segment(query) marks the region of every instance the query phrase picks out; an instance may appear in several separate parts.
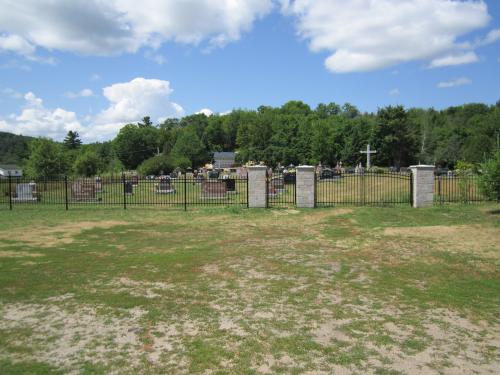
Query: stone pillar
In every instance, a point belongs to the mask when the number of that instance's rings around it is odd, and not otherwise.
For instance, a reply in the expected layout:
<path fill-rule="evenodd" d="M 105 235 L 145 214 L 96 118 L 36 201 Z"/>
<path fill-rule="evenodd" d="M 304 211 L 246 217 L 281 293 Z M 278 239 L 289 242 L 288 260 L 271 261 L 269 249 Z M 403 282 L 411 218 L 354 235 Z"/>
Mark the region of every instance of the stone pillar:
<path fill-rule="evenodd" d="M 414 166 L 410 166 L 410 170 L 412 171 L 413 205 L 414 208 L 424 207 L 433 205 L 434 185 L 434 171 L 435 167 L 431 165 L 418 165 Z"/>
<path fill-rule="evenodd" d="M 248 198 L 249 208 L 266 208 L 267 204 L 267 197 L 266 193 L 267 181 L 267 166 L 252 166 L 248 168 Z"/>
<path fill-rule="evenodd" d="M 296 193 L 297 201 L 296 203 L 298 208 L 315 208 L 315 168 L 312 166 L 298 166 L 296 169 Z"/>

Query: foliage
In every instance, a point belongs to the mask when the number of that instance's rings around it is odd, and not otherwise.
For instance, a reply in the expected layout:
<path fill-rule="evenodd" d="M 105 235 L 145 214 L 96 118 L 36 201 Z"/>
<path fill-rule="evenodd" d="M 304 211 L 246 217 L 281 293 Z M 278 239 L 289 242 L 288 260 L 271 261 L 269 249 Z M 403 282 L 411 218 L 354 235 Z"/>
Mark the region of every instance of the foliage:
<path fill-rule="evenodd" d="M 373 164 L 382 167 L 401 167 L 420 162 L 454 169 L 462 161 L 477 165 L 491 157 L 500 144 L 500 107 L 474 103 L 449 108 L 439 111 L 432 109 L 406 109 L 401 106 L 392 106 L 381 108 L 375 113 L 362 113 L 352 104 L 321 103 L 314 109 L 300 101 L 291 101 L 280 107 L 261 106 L 256 110 L 235 110 L 225 115 L 215 115 L 208 117 L 203 114 L 190 115 L 180 119 L 167 119 L 156 127 L 147 115 L 139 123 L 125 125 L 112 142 L 91 144 L 68 150 L 67 157 L 71 163 L 82 153 L 91 148 L 98 154 L 100 161 L 99 170 L 110 172 L 119 168 L 134 169 L 159 151 L 176 161 L 176 165 L 198 167 L 211 161 L 213 151 L 238 151 L 237 160 L 242 163 L 249 161 L 264 162 L 269 165 L 310 164 L 321 163 L 333 166 L 341 160 L 344 166 L 352 166 L 365 161 L 365 156 L 360 153 L 369 142 L 377 152 L 373 157 Z M 0 132 L 0 162 L 17 162 L 30 156 L 24 139 Z"/>
<path fill-rule="evenodd" d="M 133 124 L 128 124 L 121 129 L 113 142 L 115 147 L 116 153 L 119 159 L 127 169 L 134 169 L 145 160 L 152 156 L 156 153 L 158 145 L 157 141 L 158 137 L 158 129 L 151 126 L 141 126 Z"/>
<path fill-rule="evenodd" d="M 78 132 L 70 130 L 71 131 L 68 131 L 67 135 L 64 140 L 63 143 L 66 148 L 70 150 L 78 149 L 81 145 L 82 143 L 79 137 L 79 136 Z"/>
<path fill-rule="evenodd" d="M 28 144 L 34 138 L 11 134 L 10 133 L 0 132 L 0 163 L 5 164 L 22 164 L 23 160 L 29 158 L 29 149 Z"/>
<path fill-rule="evenodd" d="M 141 164 L 138 168 L 139 173 L 143 176 L 152 175 L 169 174 L 174 170 L 175 166 L 173 162 L 172 158 L 162 154 L 163 155 L 154 156 L 148 159 L 141 163 Z"/>
<path fill-rule="evenodd" d="M 77 156 L 73 165 L 73 169 L 76 175 L 82 176 L 89 177 L 97 175 L 100 168 L 100 161 L 99 157 L 96 152 L 92 151 L 93 150 L 89 150 Z"/>
<path fill-rule="evenodd" d="M 30 156 L 26 164 L 26 175 L 36 178 L 42 178 L 44 177 L 51 178 L 66 174 L 69 168 L 69 163 L 62 145 L 45 138 L 38 138 L 29 143 L 30 152 Z"/>
<path fill-rule="evenodd" d="M 500 150 L 497 151 L 493 158 L 486 162 L 481 165 L 482 173 L 479 182 L 479 186 L 484 195 L 488 197 L 489 199 L 499 201 L 500 199 Z"/>
<path fill-rule="evenodd" d="M 208 153 L 204 145 L 198 136 L 194 128 L 188 127 L 178 138 L 172 150 L 171 155 L 175 158 L 187 158 L 191 163 L 191 167 L 196 167 L 202 164 L 208 159 L 207 155 Z"/>

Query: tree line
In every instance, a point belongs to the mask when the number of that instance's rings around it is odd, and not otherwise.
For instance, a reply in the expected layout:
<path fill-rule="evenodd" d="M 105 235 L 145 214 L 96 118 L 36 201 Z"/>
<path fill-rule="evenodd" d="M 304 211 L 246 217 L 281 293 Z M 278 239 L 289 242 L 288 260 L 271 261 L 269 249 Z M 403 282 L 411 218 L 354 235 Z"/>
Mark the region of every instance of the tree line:
<path fill-rule="evenodd" d="M 228 114 L 207 116 L 200 114 L 191 115 L 180 119 L 168 119 L 159 124 L 153 124 L 148 116 L 138 123 L 125 125 L 113 140 L 103 143 L 81 144 L 77 133 L 70 131 L 62 144 L 41 137 L 27 142 L 28 150 L 18 150 L 28 175 L 35 177 L 71 174 L 87 176 L 117 172 L 124 170 L 138 170 L 143 174 L 155 174 L 161 171 L 168 172 L 176 168 L 195 168 L 211 161 L 213 151 L 237 151 L 237 159 L 241 164 L 248 161 L 263 162 L 270 166 L 283 165 L 315 164 L 334 165 L 341 160 L 345 166 L 364 162 L 365 156 L 360 153 L 369 142 L 377 152 L 373 159 L 375 165 L 383 167 L 402 167 L 417 163 L 433 164 L 443 167 L 454 168 L 459 161 L 476 164 L 490 159 L 500 147 L 500 101 L 496 105 L 472 104 L 452 107 L 442 110 L 412 108 L 406 109 L 400 105 L 381 108 L 375 113 L 363 113 L 351 104 L 339 105 L 335 103 L 320 104 L 314 109 L 300 101 L 291 101 L 280 107 L 261 106 L 256 110 L 235 110 Z"/>

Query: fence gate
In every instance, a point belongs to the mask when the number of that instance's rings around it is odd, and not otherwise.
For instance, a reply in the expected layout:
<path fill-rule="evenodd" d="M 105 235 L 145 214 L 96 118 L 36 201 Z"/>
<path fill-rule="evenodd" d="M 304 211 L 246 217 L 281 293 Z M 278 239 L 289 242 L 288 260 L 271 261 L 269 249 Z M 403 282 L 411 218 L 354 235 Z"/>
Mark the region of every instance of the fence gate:
<path fill-rule="evenodd" d="M 316 187 L 316 205 L 325 207 L 339 205 L 378 205 L 411 204 L 411 188 L 412 182 L 410 173 L 399 173 L 385 172 L 381 173 L 371 172 L 360 173 L 317 176 L 315 185 Z"/>
<path fill-rule="evenodd" d="M 292 173 L 277 171 L 272 171 L 270 168 L 267 172 L 266 187 L 266 199 L 267 207 L 288 207 L 295 206 L 296 202 L 296 174 Z"/>

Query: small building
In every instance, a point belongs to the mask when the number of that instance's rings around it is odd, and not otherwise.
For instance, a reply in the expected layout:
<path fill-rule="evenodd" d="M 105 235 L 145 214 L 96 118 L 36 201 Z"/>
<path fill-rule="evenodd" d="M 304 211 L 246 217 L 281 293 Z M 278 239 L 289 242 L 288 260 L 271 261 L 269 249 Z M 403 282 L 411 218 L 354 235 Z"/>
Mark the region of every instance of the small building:
<path fill-rule="evenodd" d="M 23 170 L 17 166 L 15 165 L 1 165 L 0 163 L 0 178 L 8 178 L 9 175 L 13 177 L 22 177 L 23 175 Z"/>
<path fill-rule="evenodd" d="M 215 169 L 219 169 L 230 168 L 235 164 L 236 153 L 234 152 L 215 152 L 214 155 L 214 161 L 213 166 Z"/>

